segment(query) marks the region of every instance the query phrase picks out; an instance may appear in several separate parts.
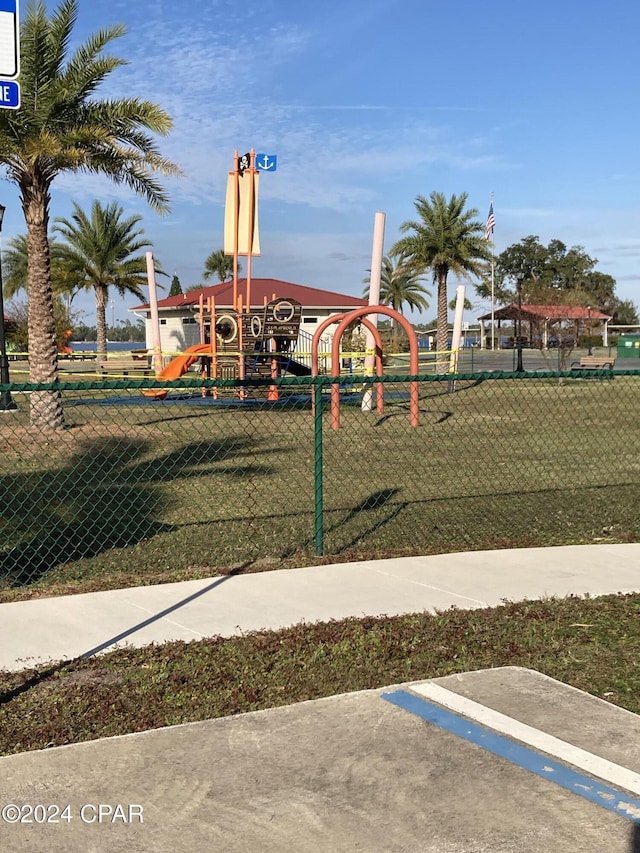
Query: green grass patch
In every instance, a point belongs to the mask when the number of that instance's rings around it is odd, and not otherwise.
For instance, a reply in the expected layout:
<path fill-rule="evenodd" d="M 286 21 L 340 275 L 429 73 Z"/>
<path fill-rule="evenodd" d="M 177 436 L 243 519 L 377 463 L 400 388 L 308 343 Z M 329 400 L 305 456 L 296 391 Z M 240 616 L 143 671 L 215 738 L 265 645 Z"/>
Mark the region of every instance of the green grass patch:
<path fill-rule="evenodd" d="M 126 649 L 84 661 L 14 673 L 0 672 L 0 754 L 8 754 L 262 709 L 332 695 L 490 667 L 516 665 L 531 668 L 638 713 L 640 703 L 640 594 L 587 598 L 573 597 L 532 602 L 510 603 L 498 608 L 467 611 L 452 609 L 433 615 L 425 614 L 300 625 L 283 631 L 254 633 L 229 639 L 217 638 L 189 643 L 178 642 L 142 649 Z"/>
<path fill-rule="evenodd" d="M 640 459 L 639 375 L 604 381 L 576 381 L 547 378 L 463 380 L 451 394 L 446 382 L 420 382 L 419 426 L 410 426 L 407 382 L 385 384 L 385 413 L 362 413 L 357 401 L 342 406 L 340 430 L 332 430 L 329 409 L 324 410 L 322 443 L 316 440 L 312 412 L 291 395 L 274 407 L 227 408 L 199 404 L 197 400 L 166 404 L 149 401 L 137 389 L 76 387 L 63 393 L 68 427 L 54 434 L 38 433 L 29 426 L 27 396 L 16 391 L 20 411 L 4 419 L 0 445 L 0 600 L 120 587 L 223 574 L 242 565 L 245 571 L 394 556 L 530 546 L 639 541 Z M 316 555 L 316 456 L 322 448 L 324 552 Z"/>

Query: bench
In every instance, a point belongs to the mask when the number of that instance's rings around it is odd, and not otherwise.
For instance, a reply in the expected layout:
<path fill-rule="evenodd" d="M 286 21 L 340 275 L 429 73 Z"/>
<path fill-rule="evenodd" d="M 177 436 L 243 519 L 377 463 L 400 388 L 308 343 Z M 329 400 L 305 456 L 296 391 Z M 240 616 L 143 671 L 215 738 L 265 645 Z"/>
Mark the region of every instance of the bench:
<path fill-rule="evenodd" d="M 96 354 L 91 352 L 83 351 L 76 351 L 69 353 L 59 353 L 58 358 L 62 360 L 79 361 L 92 360 L 96 360 Z"/>
<path fill-rule="evenodd" d="M 608 355 L 587 355 L 581 357 L 579 362 L 572 362 L 571 367 L 571 371 L 580 371 L 584 372 L 591 371 L 608 371 L 609 374 L 612 374 L 615 361 L 615 357 Z"/>
<path fill-rule="evenodd" d="M 109 374 L 125 375 L 126 376 L 131 373 L 142 373 L 143 377 L 154 373 L 153 367 L 149 363 L 147 356 L 127 358 L 114 358 L 100 359 L 98 362 L 98 371 L 104 375 Z"/>

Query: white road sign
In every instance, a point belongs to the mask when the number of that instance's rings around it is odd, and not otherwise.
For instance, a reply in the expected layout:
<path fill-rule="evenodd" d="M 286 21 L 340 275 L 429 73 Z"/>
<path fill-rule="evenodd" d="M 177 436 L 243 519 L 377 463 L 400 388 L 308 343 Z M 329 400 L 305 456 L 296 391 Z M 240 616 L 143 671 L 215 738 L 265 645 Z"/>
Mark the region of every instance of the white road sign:
<path fill-rule="evenodd" d="M 19 34 L 18 11 L 18 0 L 0 0 L 0 78 L 7 78 L 11 79 L 17 77 L 19 73 Z"/>

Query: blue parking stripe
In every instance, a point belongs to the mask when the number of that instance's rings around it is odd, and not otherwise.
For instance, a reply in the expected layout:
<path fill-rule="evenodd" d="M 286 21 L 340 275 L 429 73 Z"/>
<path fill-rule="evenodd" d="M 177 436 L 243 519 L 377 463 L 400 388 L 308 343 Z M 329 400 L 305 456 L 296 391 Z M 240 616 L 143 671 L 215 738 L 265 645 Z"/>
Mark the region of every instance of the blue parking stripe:
<path fill-rule="evenodd" d="M 640 802 L 622 791 L 610 787 L 596 779 L 576 771 L 564 764 L 517 743 L 467 719 L 403 690 L 382 693 L 382 698 L 430 723 L 450 732 L 524 769 L 635 823 L 640 823 Z"/>

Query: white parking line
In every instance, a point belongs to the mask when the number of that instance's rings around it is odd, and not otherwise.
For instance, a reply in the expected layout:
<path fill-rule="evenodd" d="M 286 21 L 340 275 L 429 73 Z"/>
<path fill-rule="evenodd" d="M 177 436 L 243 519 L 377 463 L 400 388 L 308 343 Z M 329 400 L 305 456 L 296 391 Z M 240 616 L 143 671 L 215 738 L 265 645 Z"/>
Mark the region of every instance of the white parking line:
<path fill-rule="evenodd" d="M 587 772 L 605 781 L 639 795 L 640 791 L 640 774 L 585 750 L 453 692 L 435 683 L 424 683 L 409 687 L 410 690 L 457 713 L 562 761 Z"/>

